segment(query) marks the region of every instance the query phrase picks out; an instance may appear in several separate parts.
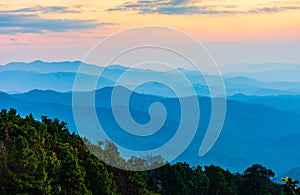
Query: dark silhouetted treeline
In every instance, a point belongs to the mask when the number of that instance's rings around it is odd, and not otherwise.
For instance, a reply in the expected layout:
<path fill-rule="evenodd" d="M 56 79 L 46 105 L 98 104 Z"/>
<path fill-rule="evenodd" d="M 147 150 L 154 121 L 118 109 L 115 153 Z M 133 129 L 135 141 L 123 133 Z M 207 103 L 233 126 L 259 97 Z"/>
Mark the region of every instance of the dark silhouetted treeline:
<path fill-rule="evenodd" d="M 121 163 L 125 166 L 158 166 L 154 163 L 164 163 L 160 157 L 152 157 L 147 160 L 135 157 L 126 160 L 119 155 L 118 148 L 113 144 L 106 141 L 94 145 L 86 139 L 82 139 L 77 135 L 68 131 L 65 123 L 56 119 L 52 120 L 44 116 L 41 121 L 35 120 L 32 115 L 23 118 L 12 108 L 10 111 L 4 110 L 0 111 L 0 194 L 115 194 L 128 194 L 132 195 L 139 194 L 211 194 L 215 195 L 234 194 L 250 195 L 265 194 L 298 194 L 297 187 L 298 182 L 288 178 L 284 178 L 285 184 L 278 184 L 271 181 L 275 175 L 273 171 L 260 165 L 254 165 L 248 168 L 241 174 L 234 174 L 218 166 L 192 167 L 186 163 L 167 164 L 157 169 L 136 172 L 123 170 L 112 167 L 102 162 L 96 156 L 100 155 L 102 159 L 113 160 L 117 163 Z"/>

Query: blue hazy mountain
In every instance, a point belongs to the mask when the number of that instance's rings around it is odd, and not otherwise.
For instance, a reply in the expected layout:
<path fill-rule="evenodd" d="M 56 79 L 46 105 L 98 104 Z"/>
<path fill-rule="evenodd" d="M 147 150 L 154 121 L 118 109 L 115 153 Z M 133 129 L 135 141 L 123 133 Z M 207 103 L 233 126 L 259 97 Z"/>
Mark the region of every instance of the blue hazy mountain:
<path fill-rule="evenodd" d="M 10 97 L 13 97 L 20 100 L 24 100 L 30 102 L 49 103 L 54 103 L 58 104 L 67 105 L 69 106 L 72 105 L 72 93 L 66 93 L 68 92 L 62 93 L 51 90 L 40 90 L 36 89 L 25 93 L 17 94 L 11 94 Z"/>
<path fill-rule="evenodd" d="M 257 104 L 249 104 L 242 101 L 228 100 L 226 120 L 221 134 L 215 146 L 205 157 L 198 157 L 198 150 L 203 139 L 210 117 L 210 98 L 203 97 L 199 97 L 201 116 L 199 129 L 193 141 L 186 151 L 177 159 L 186 161 L 193 165 L 204 164 L 216 164 L 234 171 L 241 171 L 253 163 L 261 163 L 271 168 L 279 174 L 283 174 L 287 172 L 292 168 L 299 166 L 300 159 L 300 155 L 298 151 L 298 141 L 300 138 L 300 114 L 276 109 Z M 168 113 L 166 121 L 161 130 L 152 136 L 145 138 L 131 135 L 122 130 L 113 116 L 110 104 L 112 89 L 107 87 L 96 91 L 95 99 L 98 117 L 105 130 L 112 140 L 121 145 L 129 148 L 142 150 L 156 147 L 171 139 L 177 129 L 180 118 L 180 114 L 179 99 L 133 93 L 130 100 L 130 109 L 131 113 L 137 122 L 144 123 L 148 122 L 150 118 L 148 113 L 149 105 L 154 102 L 161 102 L 165 107 Z M 77 131 L 73 117 L 71 103 L 72 97 L 72 93 L 63 93 L 47 90 L 43 91 L 39 90 L 35 90 L 27 93 L 11 95 L 4 93 L 0 93 L 0 107 L 8 108 L 12 107 L 17 109 L 23 116 L 32 113 L 38 118 L 42 115 L 46 115 L 50 117 L 56 117 L 67 122 L 71 131 Z M 89 116 L 83 116 L 82 120 L 86 121 L 85 128 L 90 129 L 94 128 L 89 124 Z M 118 87 L 117 90 L 123 90 L 124 94 L 128 92 L 127 88 Z M 118 106 L 122 107 L 127 106 L 121 103 Z M 85 109 L 84 102 L 81 109 Z"/>
<path fill-rule="evenodd" d="M 238 77 L 226 78 L 224 78 L 224 80 L 227 92 L 228 95 L 232 95 L 242 93 L 240 94 L 251 95 L 265 96 L 272 95 L 283 95 L 281 94 L 288 95 L 295 95 L 300 94 L 300 82 L 294 82 L 296 83 L 288 82 L 266 82 L 253 79 L 247 77 L 243 77 L 239 76 Z"/>
<path fill-rule="evenodd" d="M 74 61 L 72 62 L 68 61 L 58 62 L 46 62 L 38 60 L 29 63 L 21 62 L 12 62 L 5 65 L 0 66 L 0 71 L 32 71 L 40 73 L 54 73 L 59 71 L 60 72 L 76 72 L 80 66 L 82 62 L 78 61 Z M 84 65 L 89 68 L 92 72 L 97 70 L 102 67 L 86 64 Z"/>
<path fill-rule="evenodd" d="M 246 77 L 262 81 L 275 82 L 279 82 L 283 81 L 288 82 L 300 82 L 300 76 L 299 78 L 300 70 L 300 64 L 278 63 L 269 63 L 267 64 L 243 64 L 229 65 L 220 67 L 221 71 L 225 77 L 235 77 L 239 76 L 242 77 Z"/>
<path fill-rule="evenodd" d="M 239 72 L 229 73 L 225 73 L 224 76 L 227 77 L 232 77 L 239 76 L 246 77 L 262 81 L 271 82 L 278 82 L 282 81 L 289 82 L 300 82 L 300 76 L 299 78 L 300 72 L 300 70 L 293 70 L 295 71 L 287 70 L 281 70 L 277 71 L 268 71 L 251 73 Z"/>
<path fill-rule="evenodd" d="M 269 96 L 249 96 L 242 94 L 238 94 L 234 95 L 227 98 L 231 100 L 236 100 L 248 103 L 249 104 L 259 104 L 285 111 L 289 111 L 293 112 L 300 113 L 300 97 L 299 95 L 293 96 L 289 95 Z"/>
<path fill-rule="evenodd" d="M 282 63 L 273 63 L 255 64 L 250 64 L 245 63 L 241 64 L 231 64 L 233 65 L 220 66 L 222 73 L 238 72 L 251 73 L 263 72 L 272 71 L 281 71 L 281 70 L 285 71 L 289 70 L 290 71 L 300 71 L 300 64 Z"/>
<path fill-rule="evenodd" d="M 197 95 L 204 96 L 210 96 L 209 87 L 213 88 L 216 86 L 208 86 L 205 79 L 210 79 L 212 83 L 216 80 L 215 76 L 204 74 L 191 70 L 179 69 L 165 72 L 134 68 L 129 68 L 118 65 L 109 66 L 104 68 L 96 65 L 84 64 L 84 67 L 88 70 L 88 74 L 81 73 L 77 75 L 77 71 L 81 64 L 79 61 L 71 62 L 51 62 L 36 61 L 29 63 L 10 63 L 4 66 L 0 66 L 0 90 L 9 93 L 18 93 L 25 92 L 36 89 L 43 90 L 52 90 L 62 92 L 72 91 L 74 82 L 76 75 L 81 79 L 80 83 L 85 86 L 90 86 L 94 81 L 99 79 L 97 73 L 102 72 L 101 78 L 98 82 L 96 89 L 118 85 L 131 89 L 141 80 L 150 80 L 142 86 L 135 90 L 140 93 L 158 95 L 168 97 L 174 97 L 174 92 L 166 88 L 163 84 L 176 86 L 176 90 L 180 90 L 184 96 L 188 96 L 192 95 L 190 90 L 182 84 L 186 81 L 180 75 L 186 76 L 190 85 L 195 91 Z M 261 81 L 251 78 L 240 76 L 239 73 L 233 72 L 231 77 L 224 77 L 224 81 L 226 89 L 227 95 L 241 94 L 262 96 L 277 95 L 295 95 L 300 94 L 300 82 L 273 81 L 271 82 Z M 264 72 L 250 72 L 260 66 L 256 65 L 251 65 L 252 69 L 248 70 L 245 74 L 264 74 Z M 291 70 L 284 71 L 297 71 L 298 65 L 293 65 Z M 282 68 L 283 64 L 279 66 L 278 71 Z M 156 78 L 161 82 L 154 82 Z M 236 71 L 241 70 L 234 66 Z M 266 72 L 266 67 L 261 70 Z M 126 77 L 121 77 L 125 72 Z M 117 80 L 122 78 L 121 83 Z"/>
<path fill-rule="evenodd" d="M 70 111 L 70 106 L 66 106 L 62 104 L 50 103 L 32 102 L 19 99 L 15 98 L 8 94 L 1 92 L 0 93 L 0 105 L 1 109 L 3 108 L 7 109 L 14 108 L 18 110 L 24 116 L 30 114 L 28 113 L 33 113 L 35 118 L 40 119 L 40 116 L 45 115 L 43 116 L 48 116 L 52 118 L 56 118 L 60 117 L 65 121 L 69 121 L 68 125 L 70 129 L 74 131 L 75 127 L 71 110 Z"/>
<path fill-rule="evenodd" d="M 10 93 L 20 92 L 24 92 L 29 91 L 35 89 L 46 90 L 44 89 L 50 90 L 54 90 L 62 92 L 67 91 L 72 91 L 74 82 L 77 73 L 69 72 L 62 72 L 44 73 L 40 73 L 32 71 L 12 70 L 10 71 L 6 71 L 0 72 L 0 90 Z M 83 74 L 79 74 L 81 81 L 87 86 L 96 79 L 98 79 L 98 77 L 90 75 Z M 114 82 L 110 80 L 105 78 L 101 78 L 99 82 L 101 81 L 101 86 L 105 87 L 108 86 L 113 86 Z"/>

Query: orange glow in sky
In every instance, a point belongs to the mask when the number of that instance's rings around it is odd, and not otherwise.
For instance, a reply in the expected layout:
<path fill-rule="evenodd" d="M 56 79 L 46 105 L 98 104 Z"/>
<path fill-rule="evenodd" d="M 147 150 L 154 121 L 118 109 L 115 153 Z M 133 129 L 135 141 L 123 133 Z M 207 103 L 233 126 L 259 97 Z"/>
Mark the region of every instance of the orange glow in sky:
<path fill-rule="evenodd" d="M 218 0 L 203 1 L 195 0 L 108 0 L 75 1 L 63 0 L 58 1 L 46 0 L 42 1 L 32 0 L 23 1 L 11 0 L 0 5 L 0 31 L 1 51 L 4 47 L 9 54 L 2 57 L 2 63 L 20 59 L 12 56 L 14 52 L 21 54 L 24 48 L 34 51 L 43 48 L 45 52 L 57 47 L 74 49 L 74 54 L 69 56 L 70 52 L 66 52 L 66 58 L 77 59 L 82 58 L 79 54 L 90 47 L 102 38 L 120 30 L 132 27 L 146 25 L 153 25 L 166 26 L 179 29 L 190 34 L 203 42 L 235 42 L 278 41 L 295 41 L 300 40 L 300 2 L 292 0 L 281 1 L 273 0 L 226 0 L 222 1 Z M 49 60 L 56 54 L 47 55 L 37 52 L 36 58 L 45 58 Z M 34 58 L 26 53 L 27 60 Z M 3 59 L 7 56 L 12 57 L 11 59 Z M 65 58 L 61 56 L 57 60 Z"/>

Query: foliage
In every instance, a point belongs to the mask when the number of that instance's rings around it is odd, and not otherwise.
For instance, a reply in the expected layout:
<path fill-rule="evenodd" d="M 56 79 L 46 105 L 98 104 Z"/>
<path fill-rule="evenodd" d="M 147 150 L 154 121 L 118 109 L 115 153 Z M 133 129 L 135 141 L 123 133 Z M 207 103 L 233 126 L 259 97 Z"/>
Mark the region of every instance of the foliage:
<path fill-rule="evenodd" d="M 42 117 L 42 122 L 33 119 L 32 115 L 23 118 L 16 114 L 16 110 L 11 109 L 9 112 L 2 110 L 0 114 L 0 138 L 1 142 L 0 161 L 0 194 L 20 194 L 24 193 L 41 194 L 115 194 L 115 184 L 113 180 L 113 176 L 108 170 L 84 145 L 79 136 L 69 133 L 65 123 L 59 122 L 57 119 L 51 120 L 46 117 Z"/>
<path fill-rule="evenodd" d="M 94 144 L 85 138 L 81 139 L 78 135 L 69 133 L 66 124 L 56 119 L 52 120 L 42 115 L 42 121 L 35 120 L 32 115 L 23 118 L 12 108 L 10 111 L 4 110 L 0 111 L 0 194 L 176 194 L 204 195 L 209 194 L 215 195 L 238 194 L 248 195 L 257 194 L 300 194 L 297 186 L 299 182 L 289 178 L 284 178 L 285 184 L 276 184 L 271 180 L 275 175 L 273 171 L 260 165 L 254 165 L 246 169 L 243 174 L 234 174 L 229 171 L 213 165 L 203 167 L 199 166 L 194 168 L 184 162 L 179 162 L 175 164 L 168 164 L 156 169 L 136 172 L 117 169 L 99 160 L 99 158 L 105 161 L 129 168 L 135 167 L 147 169 L 164 163 L 162 158 L 149 156 L 145 158 L 132 157 L 127 160 L 121 156 L 116 145 L 108 141 L 101 142 Z"/>
<path fill-rule="evenodd" d="M 293 180 L 292 178 L 287 177 L 280 179 L 286 183 L 284 190 L 286 195 L 296 195 L 300 193 L 300 191 L 298 187 L 296 186 L 300 183 L 299 182 L 298 180 Z"/>

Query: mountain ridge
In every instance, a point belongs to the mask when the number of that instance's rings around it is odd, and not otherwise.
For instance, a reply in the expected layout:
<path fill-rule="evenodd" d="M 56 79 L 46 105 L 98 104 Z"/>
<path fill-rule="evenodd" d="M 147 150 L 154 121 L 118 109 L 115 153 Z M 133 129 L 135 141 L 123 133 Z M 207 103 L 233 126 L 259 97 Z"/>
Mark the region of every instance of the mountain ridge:
<path fill-rule="evenodd" d="M 236 171 L 252 163 L 262 163 L 281 173 L 287 172 L 290 167 L 294 167 L 300 160 L 300 155 L 294 155 L 298 153 L 288 147 L 289 141 L 284 138 L 295 134 L 299 131 L 300 115 L 275 109 L 261 105 L 253 105 L 238 101 L 227 100 L 228 105 L 227 114 L 224 126 L 218 141 L 210 153 L 203 157 L 198 157 L 198 151 L 210 118 L 210 98 L 204 97 L 199 97 L 201 112 L 200 125 L 195 138 L 187 149 L 177 160 L 186 159 L 190 164 L 195 165 L 200 163 L 198 162 L 220 164 L 224 167 Z M 160 145 L 172 137 L 171 135 L 178 125 L 179 118 L 178 105 L 178 99 L 147 95 L 134 93 L 130 105 L 131 113 L 136 120 L 143 123 L 149 121 L 148 106 L 153 102 L 157 101 L 163 103 L 168 111 L 168 121 L 163 128 L 161 134 L 148 138 L 146 142 L 141 139 L 136 139 L 124 133 L 117 124 L 113 117 L 112 112 L 108 103 L 111 99 L 110 94 L 113 88 L 109 87 L 96 92 L 96 108 L 98 116 L 103 125 L 106 129 L 110 129 L 110 136 L 117 142 L 126 147 L 132 148 L 137 147 L 141 149 L 145 149 Z M 39 102 L 37 101 L 26 101 L 21 98 L 17 99 L 15 95 L 4 94 L 8 99 L 0 102 L 0 108 L 17 108 L 22 115 L 28 115 L 31 111 L 37 119 L 42 115 L 58 118 L 67 122 L 72 132 L 77 130 L 74 122 L 71 103 L 64 104 Z M 284 150 L 290 150 L 293 156 L 285 156 L 287 162 L 280 162 Z M 52 97 L 47 93 L 56 93 L 52 91 L 42 91 L 36 90 L 35 93 L 44 93 L 44 97 Z M 88 116 L 81 120 L 86 120 L 86 129 L 90 128 Z M 281 141 L 281 147 L 276 146 L 277 141 Z M 69 93 L 57 93 L 65 95 Z M 102 107 L 101 105 L 107 105 Z"/>

